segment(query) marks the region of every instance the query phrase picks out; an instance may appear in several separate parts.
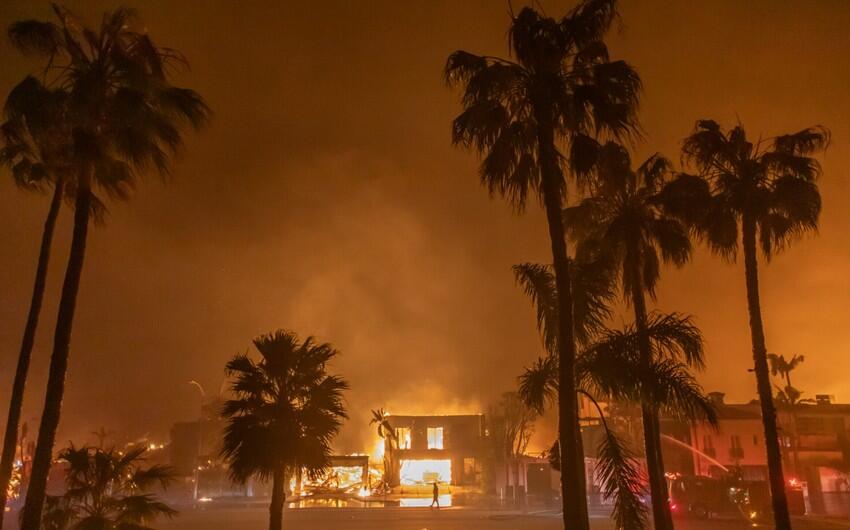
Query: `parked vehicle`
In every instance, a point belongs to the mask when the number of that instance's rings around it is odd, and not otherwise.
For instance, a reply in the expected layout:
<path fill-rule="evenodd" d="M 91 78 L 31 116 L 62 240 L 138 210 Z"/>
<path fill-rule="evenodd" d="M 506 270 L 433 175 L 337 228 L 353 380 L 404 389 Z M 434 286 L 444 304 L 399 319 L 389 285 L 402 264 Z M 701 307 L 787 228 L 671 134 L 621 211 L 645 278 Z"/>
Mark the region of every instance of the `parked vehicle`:
<path fill-rule="evenodd" d="M 669 475 L 668 480 L 671 508 L 674 514 L 695 517 L 701 519 L 707 519 L 714 515 L 730 515 L 739 514 L 744 518 L 755 521 L 771 513 L 770 496 L 768 483 L 764 481 L 746 481 L 730 476 L 720 478 L 700 476 Z M 802 489 L 798 484 L 790 484 L 786 489 L 789 501 L 789 507 L 792 514 L 801 515 L 805 513 Z"/>

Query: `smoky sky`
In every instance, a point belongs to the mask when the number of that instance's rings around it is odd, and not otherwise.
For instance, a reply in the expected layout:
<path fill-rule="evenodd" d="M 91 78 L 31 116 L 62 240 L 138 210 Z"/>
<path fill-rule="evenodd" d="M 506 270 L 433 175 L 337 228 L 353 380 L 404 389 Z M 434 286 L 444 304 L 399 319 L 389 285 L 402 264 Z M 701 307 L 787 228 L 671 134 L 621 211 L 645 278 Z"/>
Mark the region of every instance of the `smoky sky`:
<path fill-rule="evenodd" d="M 107 223 L 91 232 L 73 336 L 70 369 L 59 440 L 94 441 L 89 433 L 103 424 L 128 440 L 148 435 L 163 440 L 172 421 L 196 418 L 201 399 L 188 380 L 198 380 L 211 395 L 219 389 L 226 359 L 249 348 L 252 337 L 283 327 L 333 343 L 342 353 L 332 369 L 350 380 L 350 421 L 339 440 L 340 451 L 361 450 L 370 407 L 410 413 L 476 412 L 514 385 L 516 376 L 541 353 L 530 305 L 513 283 L 510 265 L 525 261 L 548 262 L 546 222 L 533 202 L 521 217 L 479 186 L 476 156 L 450 146 L 450 121 L 459 112 L 458 93 L 446 87 L 440 74 L 447 55 L 456 49 L 504 56 L 509 4 L 499 1 L 238 2 L 188 0 L 134 2 L 154 41 L 184 52 L 192 69 L 176 73 L 176 82 L 199 90 L 216 113 L 210 126 L 189 138 L 168 182 L 148 177 L 129 203 L 111 204 Z M 640 113 L 646 139 L 634 146 L 636 162 L 658 150 L 678 162 L 680 142 L 699 117 L 744 124 L 752 136 L 778 134 L 821 123 L 834 132 L 821 183 L 824 205 L 819 235 L 805 237 L 761 269 L 763 307 L 769 351 L 807 356 L 793 377 L 806 394 L 827 393 L 847 401 L 850 340 L 845 331 L 850 302 L 847 166 L 849 162 L 850 6 L 840 1 L 719 1 L 707 3 L 623 0 L 622 19 L 609 38 L 613 55 L 635 64 L 646 86 Z M 708 369 L 699 378 L 708 390 L 720 390 L 736 401 L 754 398 L 742 264 L 725 264 L 701 249 L 685 269 L 664 269 L 656 308 L 694 314 L 707 339 Z M 0 395 L 4 415 L 28 303 L 47 198 L 17 191 L 5 171 L 0 181 Z M 71 217 L 65 209 L 58 227 L 47 293 L 26 399 L 25 420 L 40 414 L 59 292 L 68 250 Z M 0 42 L 0 94 L 36 67 Z M 0 6 L 0 26 L 24 18 L 50 16 L 48 3 L 13 0 Z M 117 3 L 69 0 L 68 6 L 92 22 Z M 570 2 L 543 1 L 547 14 L 562 15 Z"/>

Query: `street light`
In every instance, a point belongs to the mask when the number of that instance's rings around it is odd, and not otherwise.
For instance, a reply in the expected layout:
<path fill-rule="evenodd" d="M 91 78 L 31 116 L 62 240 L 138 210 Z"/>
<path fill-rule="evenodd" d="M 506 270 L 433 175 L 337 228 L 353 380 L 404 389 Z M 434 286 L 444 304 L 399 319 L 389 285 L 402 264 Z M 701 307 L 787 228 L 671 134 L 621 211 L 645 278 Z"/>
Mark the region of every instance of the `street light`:
<path fill-rule="evenodd" d="M 199 472 L 199 463 L 203 444 L 202 439 L 203 406 L 206 393 L 202 385 L 198 382 L 194 380 L 191 380 L 187 383 L 196 387 L 199 391 L 202 399 L 199 410 L 198 423 L 198 439 L 196 456 L 196 460 L 193 464 L 194 485 L 193 486 L 193 499 L 197 501 L 198 497 L 200 473 Z"/>

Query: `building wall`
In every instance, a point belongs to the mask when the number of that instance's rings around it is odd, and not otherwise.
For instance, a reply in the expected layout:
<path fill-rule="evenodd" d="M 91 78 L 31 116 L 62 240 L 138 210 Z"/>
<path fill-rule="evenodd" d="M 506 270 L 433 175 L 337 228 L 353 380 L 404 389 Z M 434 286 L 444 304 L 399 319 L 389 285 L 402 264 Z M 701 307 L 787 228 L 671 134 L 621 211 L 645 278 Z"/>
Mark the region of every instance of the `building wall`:
<path fill-rule="evenodd" d="M 847 468 L 850 464 L 850 405 L 822 403 L 798 405 L 792 410 L 780 407 L 778 414 L 780 443 L 786 474 L 810 481 L 818 475 L 817 467 Z M 693 445 L 701 451 L 708 453 L 726 467 L 741 466 L 744 471 L 752 474 L 749 478 L 766 477 L 766 457 L 763 428 L 758 403 L 743 404 L 718 404 L 719 431 L 715 432 L 706 424 L 695 424 L 691 425 Z M 707 458 L 694 454 L 694 467 L 697 474 L 711 474 L 713 463 Z M 706 448 L 706 439 L 711 441 L 713 448 Z M 738 437 L 740 445 L 736 446 L 732 436 Z"/>
<path fill-rule="evenodd" d="M 399 468 L 402 460 L 451 460 L 452 485 L 480 485 L 481 478 L 484 434 L 484 415 L 450 415 L 448 416 L 389 416 L 388 421 L 397 431 L 401 428 L 410 429 L 410 448 L 398 450 L 396 464 Z M 428 448 L 428 428 L 443 428 L 443 449 Z"/>
<path fill-rule="evenodd" d="M 763 478 L 766 472 L 766 454 L 764 444 L 763 426 L 760 419 L 742 418 L 738 419 L 720 419 L 717 431 L 705 422 L 692 425 L 692 445 L 707 456 L 694 453 L 694 469 L 696 475 L 712 475 L 718 472 L 719 464 L 729 468 L 740 467 L 749 478 L 754 479 Z"/>

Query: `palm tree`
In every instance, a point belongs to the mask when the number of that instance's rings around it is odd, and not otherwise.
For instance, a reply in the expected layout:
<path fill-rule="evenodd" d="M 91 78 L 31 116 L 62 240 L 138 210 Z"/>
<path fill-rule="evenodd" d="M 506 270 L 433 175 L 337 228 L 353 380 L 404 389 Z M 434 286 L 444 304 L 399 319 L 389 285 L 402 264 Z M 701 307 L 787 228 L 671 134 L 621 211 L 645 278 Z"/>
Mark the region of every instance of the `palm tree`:
<path fill-rule="evenodd" d="M 779 376 L 785 379 L 787 387 L 793 387 L 790 376 L 791 372 L 799 366 L 805 359 L 805 355 L 793 355 L 790 359 L 786 359 L 784 355 L 780 354 L 768 353 L 767 358 L 769 363 L 771 375 L 775 376 Z"/>
<path fill-rule="evenodd" d="M 376 426 L 377 434 L 384 442 L 384 481 L 385 485 L 391 487 L 397 484 L 395 473 L 395 451 L 398 447 L 398 437 L 396 432 L 389 421 L 389 414 L 382 408 L 371 411 L 372 417 L 369 424 Z"/>
<path fill-rule="evenodd" d="M 177 512 L 157 499 L 151 491 L 154 487 L 166 488 L 174 477 L 169 467 L 156 465 L 144 467 L 146 447 L 133 448 L 126 452 L 90 447 L 76 447 L 72 445 L 59 453 L 59 460 L 66 463 L 65 478 L 66 493 L 58 497 L 49 497 L 43 518 L 43 530 L 117 530 L 150 528 L 148 524 L 161 516 L 172 518 Z"/>
<path fill-rule="evenodd" d="M 765 434 L 769 476 L 775 522 L 778 530 L 791 529 L 778 437 L 776 411 L 773 400 L 759 295 L 758 260 L 759 249 L 766 260 L 790 244 L 794 238 L 808 231 L 816 230 L 821 207 L 821 200 L 816 181 L 821 172 L 820 164 L 812 155 L 825 149 L 829 142 L 829 131 L 819 125 L 799 132 L 751 142 L 741 124 L 725 132 L 716 121 L 701 120 L 683 144 L 683 158 L 698 168 L 699 176 L 681 175 L 669 189 L 668 204 L 676 206 L 676 213 L 689 222 L 698 234 L 704 237 L 712 251 L 731 261 L 737 257 L 740 236 L 743 254 L 754 366 Z"/>
<path fill-rule="evenodd" d="M 803 392 L 793 386 L 790 375 L 805 359 L 804 355 L 793 355 L 790 360 L 781 354 L 768 353 L 767 356 L 772 376 L 779 376 L 784 378 L 786 384 L 784 388 L 777 387 L 776 398 L 780 405 L 785 407 L 790 411 L 791 421 L 791 446 L 793 454 L 793 472 L 798 475 L 800 471 L 799 460 L 799 452 L 797 430 L 797 407 L 800 403 L 811 402 L 811 399 L 802 399 Z"/>
<path fill-rule="evenodd" d="M 262 358 L 256 362 L 246 354 L 237 355 L 227 363 L 226 372 L 232 378 L 231 391 L 235 397 L 225 402 L 221 415 L 227 420 L 222 451 L 233 480 L 243 483 L 255 475 L 264 480 L 272 479 L 269 530 L 281 530 L 287 472 L 302 468 L 311 479 L 317 479 L 328 466 L 332 440 L 347 417 L 342 393 L 349 388 L 347 382 L 335 375 L 328 375 L 327 364 L 340 353 L 328 343 L 317 343 L 312 336 L 302 342 L 291 331 L 279 330 L 254 339 L 253 343 Z"/>
<path fill-rule="evenodd" d="M 65 8 L 54 6 L 57 22 L 27 20 L 13 23 L 8 31 L 13 45 L 27 53 L 36 53 L 46 58 L 47 84 L 60 88 L 67 94 L 67 126 L 71 132 L 69 140 L 74 178 L 65 184 L 75 200 L 74 224 L 71 248 L 60 300 L 44 406 L 30 481 L 21 524 L 22 530 L 36 530 L 40 522 L 47 480 L 64 391 L 74 313 L 84 261 L 89 219 L 97 204 L 92 190 L 99 189 L 116 198 L 127 198 L 137 174 L 151 168 L 167 175 L 171 156 L 182 144 L 181 124 L 200 127 L 208 115 L 208 108 L 194 91 L 170 85 L 166 72 L 170 64 L 183 59 L 177 52 L 155 46 L 148 36 L 135 30 L 134 11 L 122 9 L 105 14 L 98 29 L 89 29 Z"/>
<path fill-rule="evenodd" d="M 620 136 L 636 132 L 635 112 L 641 83 L 635 71 L 623 61 L 611 61 L 603 38 L 616 16 L 616 0 L 585 0 L 559 20 L 542 15 L 527 6 L 514 16 L 508 33 L 512 59 L 477 55 L 464 51 L 455 51 L 448 59 L 444 75 L 449 85 L 463 85 L 463 112 L 453 121 L 453 143 L 477 150 L 483 157 L 480 171 L 482 182 L 491 192 L 503 195 L 519 211 L 523 210 L 530 191 L 538 195 L 546 213 L 558 292 L 559 320 L 557 327 L 563 385 L 559 399 L 559 438 L 562 448 L 562 478 L 563 521 L 566 526 L 588 529 L 586 490 L 574 374 L 576 350 L 574 338 L 568 255 L 561 219 L 561 211 L 567 192 L 565 173 L 580 157 L 586 134 L 590 132 Z M 558 145 L 567 149 L 570 156 L 564 156 Z"/>
<path fill-rule="evenodd" d="M 601 145 L 589 141 L 587 149 L 589 156 L 587 170 L 595 175 L 593 196 L 564 211 L 564 221 L 567 232 L 577 243 L 580 253 L 597 252 L 615 264 L 625 300 L 633 307 L 635 326 L 639 334 L 645 337 L 648 315 L 645 294 L 654 299 L 662 260 L 681 266 L 690 258 L 691 246 L 688 229 L 681 221 L 664 213 L 661 192 L 670 175 L 671 164 L 659 154 L 654 154 L 633 171 L 628 150 L 613 141 Z M 673 529 L 661 448 L 661 434 L 658 413 L 650 399 L 641 399 L 642 421 L 654 520 L 656 529 L 669 530 Z M 641 346 L 643 363 L 648 366 L 652 361 L 651 345 L 646 340 Z M 696 359 L 697 367 L 701 368 L 701 359 Z"/>
<path fill-rule="evenodd" d="M 696 364 L 702 363 L 702 337 L 690 318 L 677 315 L 650 315 L 643 338 L 634 325 L 620 332 L 606 328 L 604 322 L 611 314 L 609 303 L 613 298 L 611 260 L 594 252 L 572 263 L 571 271 L 577 334 L 583 347 L 577 363 L 578 389 L 596 405 L 595 396 L 622 403 L 653 402 L 656 408 L 686 419 L 705 419 L 715 424 L 716 418 L 710 402 L 680 359 Z M 520 394 L 529 406 L 540 413 L 549 401 L 554 401 L 559 387 L 558 356 L 551 348 L 550 330 L 558 315 L 552 301 L 556 299 L 554 278 L 550 270 L 542 265 L 525 264 L 513 267 L 517 281 L 531 300 L 537 311 L 537 327 L 548 353 L 546 357 L 538 359 L 520 378 Z M 633 455 L 621 435 L 604 419 L 605 415 L 597 404 L 605 436 L 596 452 L 601 456 L 597 470 L 605 479 L 604 497 L 614 499 L 614 515 L 618 528 L 642 528 L 645 523 L 645 512 L 640 502 L 643 476 L 636 471 Z M 640 353 L 647 341 L 650 345 L 652 362 L 647 366 L 642 365 Z"/>
<path fill-rule="evenodd" d="M 66 95 L 63 91 L 46 88 L 36 77 L 28 76 L 10 92 L 4 108 L 5 120 L 0 128 L 3 144 L 0 154 L 0 162 L 10 168 L 16 185 L 23 190 L 42 192 L 52 188 L 53 192 L 43 229 L 33 289 L 13 382 L 0 463 L 0 512 L 5 507 L 9 483 L 12 476 L 25 387 L 43 299 L 54 231 L 64 193 L 68 170 L 67 131 L 64 126 L 65 121 Z M 4 523 L 0 520 L 0 530 Z"/>
<path fill-rule="evenodd" d="M 688 316 L 652 314 L 643 332 L 634 324 L 621 330 L 605 329 L 598 332 L 594 341 L 584 347 L 576 365 L 578 388 L 593 404 L 599 399 L 640 403 L 651 400 L 654 409 L 687 421 L 704 420 L 716 425 L 716 415 L 710 400 L 690 372 L 687 364 L 679 359 L 701 359 L 703 344 L 701 335 Z M 614 516 L 617 528 L 639 529 L 645 526 L 645 512 L 638 499 L 643 490 L 642 477 L 636 470 L 631 450 L 607 420 L 600 407 L 604 437 L 598 451 L 599 457 L 598 470 L 605 479 L 606 489 L 602 492 L 607 498 L 614 498 Z M 520 376 L 520 394 L 528 405 L 541 412 L 556 397 L 559 383 L 556 357 L 540 358 Z M 650 363 L 644 362 L 643 349 L 646 343 L 650 344 L 652 355 Z"/>

